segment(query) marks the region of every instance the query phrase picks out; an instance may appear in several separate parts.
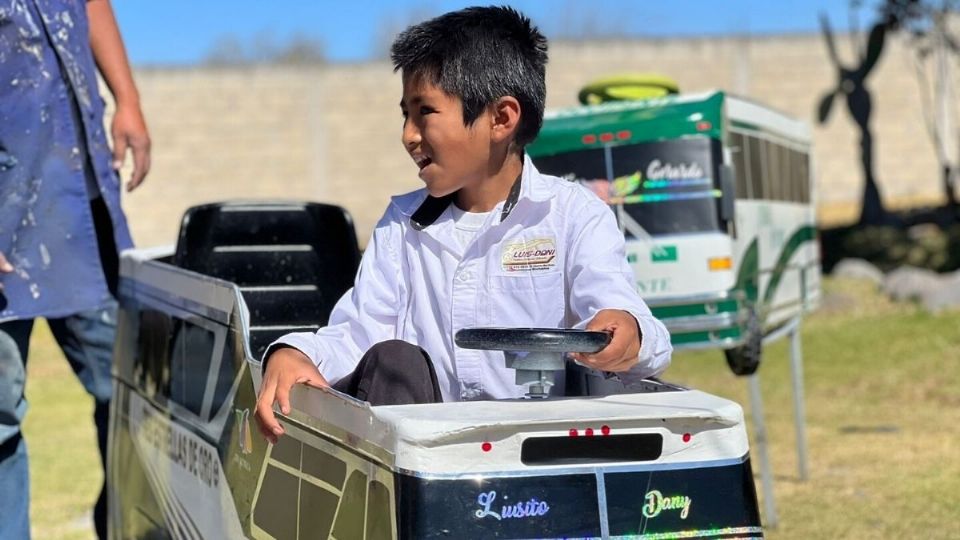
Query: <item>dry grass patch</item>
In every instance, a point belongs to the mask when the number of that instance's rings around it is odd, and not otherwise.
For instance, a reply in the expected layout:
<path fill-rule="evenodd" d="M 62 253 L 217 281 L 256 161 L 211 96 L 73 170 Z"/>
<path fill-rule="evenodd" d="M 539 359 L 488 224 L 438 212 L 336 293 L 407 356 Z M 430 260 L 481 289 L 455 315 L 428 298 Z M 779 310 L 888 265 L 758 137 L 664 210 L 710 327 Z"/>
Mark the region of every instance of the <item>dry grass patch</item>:
<path fill-rule="evenodd" d="M 960 391 L 960 313 L 930 315 L 911 304 L 893 304 L 867 282 L 826 280 L 825 309 L 806 319 L 802 329 L 805 375 L 807 431 L 810 479 L 804 483 L 798 479 L 787 342 L 777 343 L 768 348 L 760 372 L 775 480 L 774 492 L 781 526 L 766 533 L 774 539 L 841 538 L 960 538 L 960 524 L 956 518 L 960 502 L 960 453 L 955 446 L 960 437 L 960 408 L 956 405 Z M 741 402 L 749 416 L 746 381 L 730 376 L 719 352 L 678 353 L 666 377 Z"/>

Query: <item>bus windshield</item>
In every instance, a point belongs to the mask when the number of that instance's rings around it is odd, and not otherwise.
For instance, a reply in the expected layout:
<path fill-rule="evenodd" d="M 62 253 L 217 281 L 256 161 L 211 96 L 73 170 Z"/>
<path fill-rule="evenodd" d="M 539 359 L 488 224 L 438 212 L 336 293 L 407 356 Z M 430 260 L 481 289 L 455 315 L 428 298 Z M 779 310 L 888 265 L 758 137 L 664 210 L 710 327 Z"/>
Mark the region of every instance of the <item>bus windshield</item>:
<path fill-rule="evenodd" d="M 719 201 L 721 195 L 717 171 L 721 156 L 719 141 L 705 137 L 695 137 L 673 140 L 657 141 L 603 148 L 594 148 L 535 158 L 539 171 L 582 183 L 611 205 L 621 206 L 626 217 L 642 227 L 649 235 L 685 234 L 720 230 Z M 628 227 L 624 227 L 627 237 L 632 236 Z"/>

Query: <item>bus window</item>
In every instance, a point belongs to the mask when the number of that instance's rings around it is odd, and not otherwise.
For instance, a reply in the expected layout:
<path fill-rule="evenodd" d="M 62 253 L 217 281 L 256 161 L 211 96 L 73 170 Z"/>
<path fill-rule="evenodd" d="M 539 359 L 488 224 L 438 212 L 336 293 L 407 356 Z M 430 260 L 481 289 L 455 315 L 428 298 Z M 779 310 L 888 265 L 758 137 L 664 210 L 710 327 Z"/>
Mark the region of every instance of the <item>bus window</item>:
<path fill-rule="evenodd" d="M 191 321 L 175 319 L 171 346 L 169 399 L 183 406 L 200 417 L 209 374 L 209 368 L 213 357 L 215 342 L 214 332 Z"/>
<path fill-rule="evenodd" d="M 776 144 L 768 140 L 764 141 L 767 148 L 768 161 L 767 162 L 767 169 L 768 175 L 765 179 L 768 192 L 768 199 L 776 201 L 783 200 L 782 189 L 783 191 L 783 184 L 781 176 L 781 170 L 780 147 Z"/>
<path fill-rule="evenodd" d="M 756 199 L 760 199 L 764 198 L 764 194 L 762 180 L 764 178 L 763 161 L 763 150 L 761 146 L 761 141 L 757 138 L 749 135 L 747 138 L 749 176 L 750 174 L 751 198 Z"/>
<path fill-rule="evenodd" d="M 743 174 L 745 185 L 744 198 L 749 199 L 755 198 L 753 189 L 752 178 L 751 152 L 750 143 L 751 138 L 743 134 L 742 139 L 743 167 Z"/>
<path fill-rule="evenodd" d="M 703 137 L 690 138 L 584 150 L 539 157 L 534 161 L 541 172 L 577 181 L 587 186 L 607 203 L 623 205 L 624 211 L 650 235 L 688 233 L 720 229 L 718 170 L 721 154 L 719 141 Z M 605 156 L 608 150 L 611 157 L 608 162 Z"/>
<path fill-rule="evenodd" d="M 802 202 L 809 203 L 811 199 L 811 186 L 810 169 L 809 154 L 803 153 L 800 157 L 800 163 L 798 170 L 801 179 L 802 197 Z"/>
<path fill-rule="evenodd" d="M 799 198 L 796 192 L 796 176 L 794 173 L 794 165 L 793 154 L 795 153 L 791 148 L 783 147 L 781 152 L 782 160 L 781 166 L 782 174 L 782 180 L 785 186 L 784 197 L 785 200 L 794 202 L 798 200 Z"/>
<path fill-rule="evenodd" d="M 760 138 L 762 171 L 761 182 L 761 195 L 764 200 L 775 200 L 776 196 L 774 192 L 774 186 L 771 178 L 776 174 L 776 168 L 774 164 L 773 148 L 769 141 Z"/>
<path fill-rule="evenodd" d="M 137 355 L 134 367 L 133 377 L 140 391 L 149 398 L 166 401 L 169 391 L 169 360 L 170 337 L 173 325 L 173 320 L 171 316 L 158 310 L 142 307 L 139 311 L 139 320 L 137 336 Z"/>
<path fill-rule="evenodd" d="M 718 168 L 722 154 L 719 141 L 703 137 L 680 139 L 612 147 L 611 154 L 614 181 L 610 189 L 611 194 L 610 203 L 621 203 L 625 212 L 650 235 L 693 233 L 720 229 L 719 208 L 720 196 Z"/>
<path fill-rule="evenodd" d="M 605 201 L 609 199 L 608 170 L 604 148 L 592 148 L 547 156 L 542 156 L 535 159 L 535 164 L 540 172 L 579 182 L 592 190 Z"/>
<path fill-rule="evenodd" d="M 133 370 L 133 379 L 141 392 L 165 407 L 170 401 L 182 407 L 205 421 L 203 407 L 206 397 L 212 362 L 225 353 L 222 342 L 227 329 L 222 325 L 166 305 L 163 311 L 144 305 L 139 312 L 140 321 L 137 338 L 137 356 Z M 225 373 L 226 392 L 217 385 L 222 402 L 233 382 L 234 375 Z M 220 362 L 222 368 L 235 372 L 234 359 L 227 357 Z"/>
<path fill-rule="evenodd" d="M 783 172 L 784 192 L 784 200 L 794 202 L 798 201 L 797 184 L 797 180 L 795 172 L 795 150 L 784 146 L 782 153 L 783 161 L 781 167 Z"/>
<path fill-rule="evenodd" d="M 208 417 L 213 418 L 223 405 L 226 399 L 244 360 L 242 353 L 238 354 L 236 348 L 242 349 L 242 345 L 239 345 L 242 335 L 238 336 L 239 332 L 232 328 L 227 334 L 216 376 L 213 399 Z"/>
<path fill-rule="evenodd" d="M 792 192 L 791 200 L 795 202 L 803 202 L 802 186 L 803 180 L 800 173 L 801 155 L 799 151 L 790 148 L 790 177 Z"/>
<path fill-rule="evenodd" d="M 749 190 L 748 185 L 749 177 L 746 165 L 746 160 L 745 137 L 738 133 L 730 133 L 730 149 L 733 167 L 736 180 L 736 194 L 737 198 L 749 198 Z"/>
<path fill-rule="evenodd" d="M 792 198 L 791 192 L 792 186 L 790 175 L 789 150 L 784 146 L 777 144 L 773 144 L 776 150 L 777 163 L 778 169 L 775 177 L 773 180 L 779 189 L 778 200 L 785 201 L 790 201 Z"/>
<path fill-rule="evenodd" d="M 777 154 L 777 146 L 766 139 L 762 139 L 762 145 L 764 149 L 765 157 L 765 164 L 763 182 L 764 185 L 765 199 L 770 200 L 779 200 L 780 196 L 779 189 L 780 185 L 778 180 L 779 172 L 779 160 Z"/>

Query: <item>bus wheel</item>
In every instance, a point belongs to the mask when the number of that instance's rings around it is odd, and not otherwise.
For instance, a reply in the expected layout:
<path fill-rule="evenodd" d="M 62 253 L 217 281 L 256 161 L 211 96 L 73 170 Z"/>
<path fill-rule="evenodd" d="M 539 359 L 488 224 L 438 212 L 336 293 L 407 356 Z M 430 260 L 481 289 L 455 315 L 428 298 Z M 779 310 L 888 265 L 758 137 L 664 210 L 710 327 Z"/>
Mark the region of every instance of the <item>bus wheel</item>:
<path fill-rule="evenodd" d="M 755 311 L 752 310 L 746 326 L 747 337 L 744 344 L 734 348 L 723 350 L 729 367 L 735 375 L 746 376 L 754 374 L 759 367 L 762 357 L 762 346 L 763 332 L 759 317 Z"/>

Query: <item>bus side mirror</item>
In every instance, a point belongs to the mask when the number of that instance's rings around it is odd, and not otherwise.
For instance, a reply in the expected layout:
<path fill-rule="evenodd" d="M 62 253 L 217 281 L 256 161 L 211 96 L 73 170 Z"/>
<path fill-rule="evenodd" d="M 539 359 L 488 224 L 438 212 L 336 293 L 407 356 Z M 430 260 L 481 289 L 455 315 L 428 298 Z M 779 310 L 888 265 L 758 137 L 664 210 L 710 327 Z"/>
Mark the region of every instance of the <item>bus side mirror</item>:
<path fill-rule="evenodd" d="M 720 164 L 720 176 L 721 197 L 720 206 L 720 219 L 724 222 L 731 222 L 734 218 L 734 202 L 736 197 L 735 188 L 734 172 L 732 166 L 725 164 Z"/>

